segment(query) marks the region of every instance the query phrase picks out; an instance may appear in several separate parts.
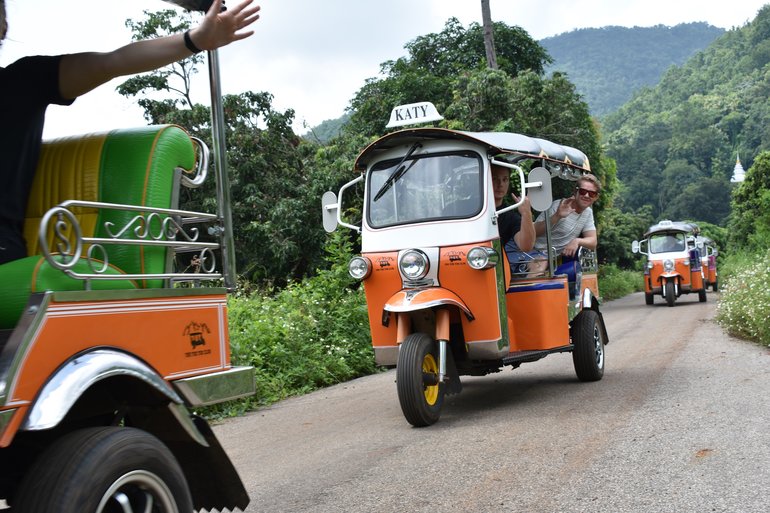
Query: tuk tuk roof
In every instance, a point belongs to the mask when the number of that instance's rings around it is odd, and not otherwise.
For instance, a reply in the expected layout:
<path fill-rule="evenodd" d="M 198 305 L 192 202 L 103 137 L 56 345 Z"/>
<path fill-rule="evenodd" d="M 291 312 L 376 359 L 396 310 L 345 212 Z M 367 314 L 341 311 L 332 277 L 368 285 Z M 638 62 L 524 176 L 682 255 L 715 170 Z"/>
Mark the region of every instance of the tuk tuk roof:
<path fill-rule="evenodd" d="M 468 132 L 437 128 L 414 128 L 397 131 L 386 135 L 371 144 L 360 153 L 355 162 L 355 170 L 364 171 L 369 164 L 373 160 L 380 154 L 399 145 L 408 144 L 428 140 L 448 140 L 455 139 L 478 144 L 485 146 L 488 154 L 495 155 L 506 153 L 537 159 L 543 159 L 585 172 L 590 172 L 590 164 L 586 155 L 581 151 L 570 146 L 560 145 L 544 139 L 531 137 L 516 133 L 500 132 Z"/>
<path fill-rule="evenodd" d="M 648 237 L 653 234 L 659 233 L 672 232 L 691 233 L 699 231 L 697 225 L 692 223 L 669 221 L 671 220 L 664 220 L 650 227 L 643 237 Z"/>

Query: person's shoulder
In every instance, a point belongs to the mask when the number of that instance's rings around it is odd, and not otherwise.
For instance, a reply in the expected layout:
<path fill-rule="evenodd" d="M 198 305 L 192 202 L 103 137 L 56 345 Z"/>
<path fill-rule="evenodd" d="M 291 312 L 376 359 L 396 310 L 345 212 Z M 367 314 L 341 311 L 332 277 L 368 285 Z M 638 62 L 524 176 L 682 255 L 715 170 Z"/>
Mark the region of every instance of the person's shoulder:
<path fill-rule="evenodd" d="M 37 72 L 53 66 L 57 66 L 61 57 L 60 55 L 50 56 L 36 55 L 38 56 L 26 56 L 19 59 L 10 64 L 4 69 L 5 73 L 10 74 Z"/>

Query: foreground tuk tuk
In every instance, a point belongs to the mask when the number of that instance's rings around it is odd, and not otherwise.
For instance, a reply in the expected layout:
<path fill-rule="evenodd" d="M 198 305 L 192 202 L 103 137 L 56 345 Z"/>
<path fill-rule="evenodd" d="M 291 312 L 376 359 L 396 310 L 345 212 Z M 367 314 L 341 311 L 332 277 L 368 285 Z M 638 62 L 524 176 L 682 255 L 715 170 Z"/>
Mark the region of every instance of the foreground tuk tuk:
<path fill-rule="evenodd" d="M 596 258 L 592 253 L 557 270 L 557 256 L 550 250 L 546 271 L 535 275 L 518 264 L 513 273 L 499 239 L 497 217 L 519 204 L 496 210 L 491 177 L 492 163 L 510 169 L 517 184 L 536 210 L 543 211 L 551 205 L 551 176 L 574 181 L 591 170 L 587 157 L 577 149 L 514 133 L 476 133 L 434 128 L 408 128 L 386 135 L 364 149 L 354 163 L 360 175 L 340 189 L 339 196 L 327 191 L 322 202 L 325 229 L 330 232 L 340 224 L 361 233 L 361 254 L 349 262 L 350 275 L 363 281 L 376 363 L 396 367 L 397 393 L 405 419 L 414 426 L 429 426 L 439 419 L 445 395 L 461 392 L 460 375 L 479 376 L 540 359 L 554 353 L 572 352 L 576 376 L 583 381 L 596 381 L 603 377 L 607 335 L 599 307 Z M 390 126 L 440 118 L 431 104 L 415 104 L 395 109 Z M 345 191 L 363 181 L 363 219 L 360 227 L 343 219 Z"/>
<path fill-rule="evenodd" d="M 29 257 L 0 265 L 0 501 L 20 513 L 83 513 L 122 512 L 186 513 L 200 509 L 225 511 L 248 506 L 249 498 L 237 472 L 206 421 L 193 412 L 196 408 L 254 394 L 254 368 L 231 366 L 227 316 L 227 293 L 235 284 L 221 105 L 218 88 L 212 88 L 213 133 L 216 146 L 217 213 L 190 212 L 178 209 L 180 187 L 198 187 L 206 180 L 210 154 L 205 144 L 176 125 L 151 126 L 44 141 L 24 227 Z M 212 86 L 219 80 L 215 50 L 208 55 Z"/>
<path fill-rule="evenodd" d="M 698 226 L 692 223 L 678 222 L 664 220 L 649 228 L 641 241 L 632 241 L 632 252 L 645 255 L 647 260 L 644 271 L 645 303 L 652 306 L 655 294 L 660 294 L 670 308 L 675 302 L 682 294 L 697 293 L 700 302 L 706 302 L 706 284 L 701 255 L 703 243 L 698 237 Z"/>

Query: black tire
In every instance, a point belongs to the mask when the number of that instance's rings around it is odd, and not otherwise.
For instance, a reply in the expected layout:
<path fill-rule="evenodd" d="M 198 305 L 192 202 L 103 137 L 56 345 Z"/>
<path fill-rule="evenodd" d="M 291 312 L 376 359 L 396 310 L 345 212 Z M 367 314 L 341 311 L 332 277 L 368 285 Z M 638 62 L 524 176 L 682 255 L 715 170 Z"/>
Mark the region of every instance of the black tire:
<path fill-rule="evenodd" d="M 676 299 L 675 290 L 675 285 L 672 280 L 666 282 L 664 286 L 665 296 L 666 302 L 669 307 L 673 307 Z"/>
<path fill-rule="evenodd" d="M 193 511 L 191 496 L 184 475 L 175 458 L 162 442 L 148 433 L 134 428 L 98 427 L 75 431 L 59 439 L 40 456 L 25 477 L 11 510 L 28 513 L 106 513 L 128 511 L 150 511 L 154 513 L 189 513 Z M 118 501 L 128 503 L 131 509 L 123 509 Z M 151 509 L 145 509 L 151 500 L 154 505 Z"/>
<path fill-rule="evenodd" d="M 654 294 L 645 292 L 645 301 L 646 305 L 653 305 L 654 303 Z"/>
<path fill-rule="evenodd" d="M 698 291 L 699 302 L 706 302 L 707 300 L 707 295 L 706 290 L 705 288 Z"/>
<path fill-rule="evenodd" d="M 712 290 L 715 292 L 719 291 L 718 290 L 718 280 L 715 280 L 712 285 Z"/>
<path fill-rule="evenodd" d="M 605 357 L 604 347 L 605 345 L 604 334 L 599 316 L 595 310 L 582 310 L 573 320 L 571 331 L 573 347 L 573 362 L 576 374 L 580 381 L 597 381 L 602 379 L 604 371 Z"/>
<path fill-rule="evenodd" d="M 439 420 L 445 392 L 445 383 L 438 383 L 438 357 L 436 353 L 436 345 L 431 337 L 423 333 L 414 333 L 406 337 L 399 350 L 396 373 L 398 396 L 402 411 L 407 421 L 415 427 L 422 427 L 431 425 Z"/>

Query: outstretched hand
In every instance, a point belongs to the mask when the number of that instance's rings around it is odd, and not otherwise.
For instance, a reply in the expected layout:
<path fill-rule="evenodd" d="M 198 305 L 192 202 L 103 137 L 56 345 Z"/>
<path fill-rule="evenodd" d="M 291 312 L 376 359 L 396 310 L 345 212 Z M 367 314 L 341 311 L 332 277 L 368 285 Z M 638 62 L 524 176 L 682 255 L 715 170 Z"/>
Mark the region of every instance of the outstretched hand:
<path fill-rule="evenodd" d="M 562 219 L 568 216 L 575 211 L 575 198 L 571 197 L 562 200 L 558 207 L 557 212 L 558 218 Z"/>
<path fill-rule="evenodd" d="M 235 41 L 244 39 L 252 35 L 255 31 L 251 30 L 239 32 L 259 19 L 260 5 L 252 5 L 254 0 L 245 0 L 237 5 L 222 12 L 222 0 L 214 0 L 200 25 L 191 31 L 190 36 L 196 46 L 202 50 L 213 50 L 224 46 Z"/>

